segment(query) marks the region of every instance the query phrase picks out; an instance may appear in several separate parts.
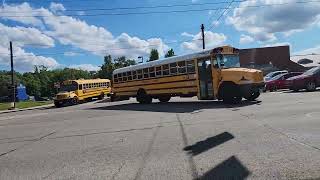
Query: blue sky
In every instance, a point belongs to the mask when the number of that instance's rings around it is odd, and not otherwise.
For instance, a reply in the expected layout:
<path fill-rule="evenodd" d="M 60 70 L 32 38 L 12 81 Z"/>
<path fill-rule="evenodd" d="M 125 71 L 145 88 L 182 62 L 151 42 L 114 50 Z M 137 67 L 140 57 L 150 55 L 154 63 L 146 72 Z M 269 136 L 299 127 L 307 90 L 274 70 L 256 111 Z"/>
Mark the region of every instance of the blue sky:
<path fill-rule="evenodd" d="M 227 44 L 240 48 L 248 48 L 290 44 L 291 54 L 312 53 L 320 53 L 320 2 L 310 2 L 298 3 L 294 0 L 252 0 L 241 2 L 233 2 L 228 10 L 222 9 L 228 7 L 231 1 L 193 0 L 164 0 L 160 1 L 152 0 L 76 0 L 54 1 L 45 0 L 41 1 L 33 0 L 26 1 L 18 0 L 8 0 L 3 2 L 0 8 L 0 69 L 9 70 L 8 41 L 12 40 L 14 45 L 15 63 L 16 69 L 21 72 L 32 71 L 34 65 L 44 65 L 50 68 L 58 68 L 69 67 L 96 71 L 103 62 L 103 55 L 110 54 L 114 57 L 123 55 L 136 60 L 139 55 L 147 58 L 151 48 L 156 48 L 162 56 L 169 48 L 173 48 L 176 54 L 184 54 L 201 50 L 200 31 L 200 23 L 204 24 L 206 28 L 206 40 L 207 48 Z M 178 13 L 144 14 L 127 14 L 130 13 L 165 12 L 170 11 L 189 11 Z M 173 5 L 175 7 L 137 8 L 132 7 L 149 7 Z M 128 15 L 109 15 L 123 13 Z M 130 9 L 116 9 L 118 8 L 132 8 Z"/>

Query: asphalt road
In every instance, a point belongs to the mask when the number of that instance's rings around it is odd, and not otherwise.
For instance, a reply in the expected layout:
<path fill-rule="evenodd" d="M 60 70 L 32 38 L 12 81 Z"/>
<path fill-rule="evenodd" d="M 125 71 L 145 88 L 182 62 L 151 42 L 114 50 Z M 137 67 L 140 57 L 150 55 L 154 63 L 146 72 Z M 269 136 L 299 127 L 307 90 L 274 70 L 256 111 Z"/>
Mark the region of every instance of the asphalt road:
<path fill-rule="evenodd" d="M 309 93 L 304 92 L 296 93 L 279 92 L 262 94 L 258 102 L 243 102 L 236 106 L 228 106 L 216 101 L 199 101 L 193 98 L 174 98 L 170 103 L 164 104 L 156 103 L 148 105 L 137 104 L 134 100 L 119 102 L 94 102 L 57 109 L 53 108 L 4 114 L 0 114 L 0 179 L 122 179 L 126 180 L 147 179 L 229 179 L 315 179 L 320 178 L 320 91 Z"/>

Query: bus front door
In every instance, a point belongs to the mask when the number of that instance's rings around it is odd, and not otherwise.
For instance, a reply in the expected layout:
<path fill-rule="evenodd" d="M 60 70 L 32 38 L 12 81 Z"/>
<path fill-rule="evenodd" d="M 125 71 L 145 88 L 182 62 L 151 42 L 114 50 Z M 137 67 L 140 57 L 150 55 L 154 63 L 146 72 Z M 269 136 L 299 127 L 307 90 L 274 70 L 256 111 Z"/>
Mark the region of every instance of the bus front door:
<path fill-rule="evenodd" d="M 214 96 L 213 87 L 212 73 L 211 60 L 207 59 L 202 59 L 204 60 L 198 60 L 198 71 L 199 89 L 200 95 L 199 99 L 204 100 L 209 99 L 213 99 Z"/>

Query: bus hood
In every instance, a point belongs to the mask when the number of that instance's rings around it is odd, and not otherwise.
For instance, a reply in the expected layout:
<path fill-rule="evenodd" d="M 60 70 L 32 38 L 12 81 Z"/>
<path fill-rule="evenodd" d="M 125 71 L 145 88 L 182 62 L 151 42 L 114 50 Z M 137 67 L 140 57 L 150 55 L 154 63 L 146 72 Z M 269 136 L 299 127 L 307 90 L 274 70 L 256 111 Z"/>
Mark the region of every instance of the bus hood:
<path fill-rule="evenodd" d="M 221 72 L 222 76 L 224 81 L 231 81 L 236 82 L 240 84 L 253 83 L 260 83 L 264 81 L 262 71 L 254 69 L 242 68 L 230 68 L 226 69 L 222 69 Z"/>

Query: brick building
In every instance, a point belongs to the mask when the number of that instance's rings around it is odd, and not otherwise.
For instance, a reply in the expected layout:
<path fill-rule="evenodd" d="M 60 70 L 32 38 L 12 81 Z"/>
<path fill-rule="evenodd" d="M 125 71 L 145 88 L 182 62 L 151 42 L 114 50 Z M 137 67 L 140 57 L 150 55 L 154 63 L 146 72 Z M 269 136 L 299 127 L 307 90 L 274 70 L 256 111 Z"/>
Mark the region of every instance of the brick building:
<path fill-rule="evenodd" d="M 250 49 L 241 49 L 240 52 L 240 65 L 243 67 L 249 67 L 259 69 L 265 72 L 266 73 L 277 70 L 301 71 L 303 71 L 307 69 L 303 66 L 290 60 L 290 51 L 289 46 L 277 46 L 275 47 L 254 48 Z"/>

